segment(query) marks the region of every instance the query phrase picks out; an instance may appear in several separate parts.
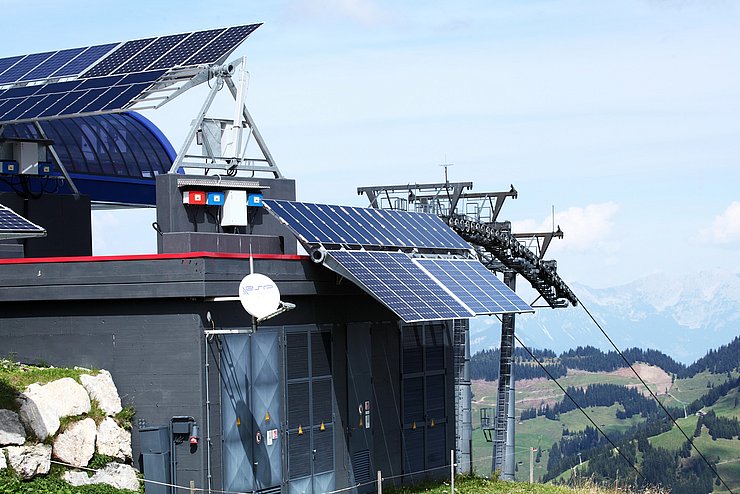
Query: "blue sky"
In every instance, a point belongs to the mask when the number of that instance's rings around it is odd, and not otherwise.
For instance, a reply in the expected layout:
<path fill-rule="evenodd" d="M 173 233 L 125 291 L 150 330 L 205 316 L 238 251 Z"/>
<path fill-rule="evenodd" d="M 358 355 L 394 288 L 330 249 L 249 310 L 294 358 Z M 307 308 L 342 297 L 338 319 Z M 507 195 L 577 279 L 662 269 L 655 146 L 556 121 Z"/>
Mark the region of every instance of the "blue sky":
<path fill-rule="evenodd" d="M 502 214 L 520 230 L 549 229 L 552 206 L 566 237 L 550 248 L 564 279 L 598 287 L 617 285 L 657 272 L 689 272 L 720 267 L 739 272 L 740 223 L 740 3 L 731 0 L 519 1 L 470 1 L 292 0 L 278 1 L 164 2 L 36 1 L 0 0 L 6 22 L 2 56 L 253 22 L 265 22 L 234 54 L 247 56 L 250 77 L 247 103 L 284 175 L 297 179 L 299 200 L 365 205 L 355 187 L 385 183 L 430 182 L 444 179 L 440 164 L 448 157 L 451 180 L 473 180 L 476 191 L 518 189 L 520 198 L 508 202 Z M 153 212 L 95 212 L 95 254 L 154 252 Z M 148 113 L 178 148 L 205 92 L 197 89 L 160 110 Z M 223 100 L 220 117 L 234 114 Z"/>

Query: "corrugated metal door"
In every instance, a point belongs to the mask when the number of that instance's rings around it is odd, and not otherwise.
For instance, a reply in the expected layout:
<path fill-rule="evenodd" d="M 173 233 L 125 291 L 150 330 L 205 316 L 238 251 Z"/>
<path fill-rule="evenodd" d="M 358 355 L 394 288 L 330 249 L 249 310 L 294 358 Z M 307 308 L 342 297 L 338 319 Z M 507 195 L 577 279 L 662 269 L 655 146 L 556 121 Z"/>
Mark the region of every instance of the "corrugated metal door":
<path fill-rule="evenodd" d="M 280 346 L 278 329 L 264 328 L 253 334 L 234 334 L 221 337 L 221 400 L 223 440 L 222 445 L 224 490 L 240 492 L 249 491 L 273 491 L 282 484 L 282 445 L 280 427 L 282 419 L 281 403 Z"/>
<path fill-rule="evenodd" d="M 354 326 L 348 331 L 347 346 L 347 387 L 348 407 L 347 440 L 352 469 L 350 481 L 353 485 L 366 484 L 373 479 L 373 423 L 375 419 L 372 384 L 371 336 L 369 324 L 359 324 Z M 357 492 L 369 492 L 374 490 L 376 486 L 369 484 L 358 488 Z"/>
<path fill-rule="evenodd" d="M 446 438 L 447 434 L 446 379 L 447 366 L 446 349 L 449 345 L 449 337 L 447 327 L 443 324 L 406 326 L 402 328 L 402 390 L 403 465 L 404 471 L 412 481 L 424 476 L 444 474 L 443 466 L 447 463 Z"/>
<path fill-rule="evenodd" d="M 310 327 L 303 329 L 290 329 L 286 334 L 286 348 L 287 432 L 289 492 L 306 494 L 321 493 L 332 490 L 335 482 L 333 391 L 333 383 L 331 373 L 331 333 Z"/>

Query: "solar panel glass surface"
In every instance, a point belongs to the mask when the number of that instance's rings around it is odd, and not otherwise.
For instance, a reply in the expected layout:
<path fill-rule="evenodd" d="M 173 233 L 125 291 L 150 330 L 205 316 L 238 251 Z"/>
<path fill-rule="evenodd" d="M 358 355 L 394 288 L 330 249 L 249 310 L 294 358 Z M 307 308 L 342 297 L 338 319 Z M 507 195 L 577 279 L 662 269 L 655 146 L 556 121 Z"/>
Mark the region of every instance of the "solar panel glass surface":
<path fill-rule="evenodd" d="M 0 205 L 0 233 L 12 233 L 35 232 L 43 233 L 45 229 L 29 221 L 5 206 Z"/>
<path fill-rule="evenodd" d="M 185 65 L 194 65 L 217 62 L 229 53 L 247 38 L 252 32 L 258 28 L 261 24 L 254 24 L 250 25 L 237 26 L 229 28 L 214 39 L 189 59 L 185 61 Z"/>
<path fill-rule="evenodd" d="M 264 200 L 272 213 L 283 219 L 291 229 L 309 243 L 333 244 L 353 246 L 371 246 L 408 248 L 463 249 L 467 250 L 471 247 L 440 219 L 431 214 L 329 205 L 276 200 Z"/>
<path fill-rule="evenodd" d="M 509 313 L 516 312 L 529 312 L 533 309 L 477 260 L 461 259 L 414 259 L 414 261 L 446 287 L 459 299 L 477 314 Z"/>
<path fill-rule="evenodd" d="M 188 34 L 177 34 L 175 35 L 163 36 L 152 43 L 134 57 L 130 59 L 115 71 L 116 74 L 121 74 L 135 72 L 139 72 L 145 70 L 150 64 L 164 55 L 178 43 L 185 38 Z"/>
<path fill-rule="evenodd" d="M 0 74 L 0 84 L 5 84 L 18 81 L 28 72 L 32 70 L 37 66 L 52 56 L 56 52 L 45 52 L 41 53 L 31 54 L 26 56 L 2 74 Z"/>
<path fill-rule="evenodd" d="M 136 40 L 128 41 L 110 54 L 101 60 L 89 70 L 82 74 L 82 77 L 96 77 L 108 75 L 114 72 L 117 68 L 137 54 L 152 42 L 156 38 L 148 38 Z"/>
<path fill-rule="evenodd" d="M 227 29 L 224 28 L 191 33 L 188 37 L 178 44 L 170 51 L 165 55 L 149 66 L 148 69 L 168 69 L 180 65 L 190 58 L 206 44 L 221 33 Z"/>
<path fill-rule="evenodd" d="M 53 74 L 53 77 L 60 77 L 75 76 L 79 74 L 110 52 L 115 47 L 120 43 L 110 43 L 108 44 L 91 46 L 87 48 L 79 55 L 61 68 Z"/>
<path fill-rule="evenodd" d="M 330 251 L 327 255 L 343 267 L 363 289 L 375 297 L 406 322 L 454 319 L 471 317 L 473 314 L 452 297 L 430 278 L 404 253 L 392 252 L 350 251 Z"/>
<path fill-rule="evenodd" d="M 42 79 L 49 77 L 67 63 L 84 51 L 84 48 L 76 48 L 57 52 L 45 61 L 37 66 L 32 70 L 19 79 L 22 81 L 26 81 Z"/>

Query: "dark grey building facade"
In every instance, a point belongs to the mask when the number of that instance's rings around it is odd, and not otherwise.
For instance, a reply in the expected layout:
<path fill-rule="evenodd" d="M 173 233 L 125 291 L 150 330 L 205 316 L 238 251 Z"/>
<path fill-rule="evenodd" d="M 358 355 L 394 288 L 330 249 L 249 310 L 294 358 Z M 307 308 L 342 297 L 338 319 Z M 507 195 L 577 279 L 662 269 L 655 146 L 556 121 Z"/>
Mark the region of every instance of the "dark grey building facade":
<path fill-rule="evenodd" d="M 171 483 L 187 487 L 192 480 L 198 488 L 242 492 L 321 493 L 358 485 L 354 492 L 375 491 L 373 480 L 378 469 L 395 484 L 448 473 L 450 450 L 455 449 L 454 389 L 451 320 L 405 325 L 397 316 L 359 288 L 297 252 L 293 234 L 262 210 L 254 209 L 248 230 L 224 232 L 212 210 L 184 207 L 181 192 L 192 186 L 191 177 L 168 175 L 157 177 L 159 254 L 141 256 L 21 258 L 0 260 L 0 354 L 14 354 L 22 362 L 110 369 L 124 401 L 136 409 L 133 443 L 135 462 L 145 467 L 140 431 L 166 425 L 172 432 L 179 419 L 198 424 L 199 438 L 197 446 L 175 434 L 169 461 Z M 283 299 L 296 307 L 256 326 L 235 297 L 241 279 L 250 272 L 250 249 L 254 270 L 275 280 Z M 288 180 L 256 179 L 241 185 L 268 198 L 295 199 L 294 184 Z M 198 188 L 215 186 L 209 177 Z"/>

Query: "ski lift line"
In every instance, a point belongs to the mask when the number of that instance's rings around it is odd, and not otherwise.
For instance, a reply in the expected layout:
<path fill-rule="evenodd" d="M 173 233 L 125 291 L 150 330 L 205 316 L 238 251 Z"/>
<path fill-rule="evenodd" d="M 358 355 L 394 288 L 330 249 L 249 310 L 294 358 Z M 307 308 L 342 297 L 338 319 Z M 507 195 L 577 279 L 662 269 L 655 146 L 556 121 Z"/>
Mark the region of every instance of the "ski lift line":
<path fill-rule="evenodd" d="M 621 450 L 606 434 L 574 399 L 570 395 L 567 391 L 549 371 L 519 338 L 515 333 L 514 337 L 519 344 L 542 369 L 548 376 L 560 389 L 576 406 L 589 421 L 597 430 L 610 444 L 629 465 L 647 482 L 647 478 L 642 474 L 635 464 L 632 463 Z"/>
<path fill-rule="evenodd" d="M 672 416 L 650 388 L 637 372 L 631 362 L 627 359 L 623 353 L 616 345 L 603 328 L 579 298 L 578 302 L 592 321 L 606 338 L 614 349 L 629 367 L 638 379 L 647 390 L 666 415 L 677 428 L 711 470 L 724 486 L 730 494 L 733 494 L 733 492 L 714 467 L 697 447 L 691 439 Z"/>

